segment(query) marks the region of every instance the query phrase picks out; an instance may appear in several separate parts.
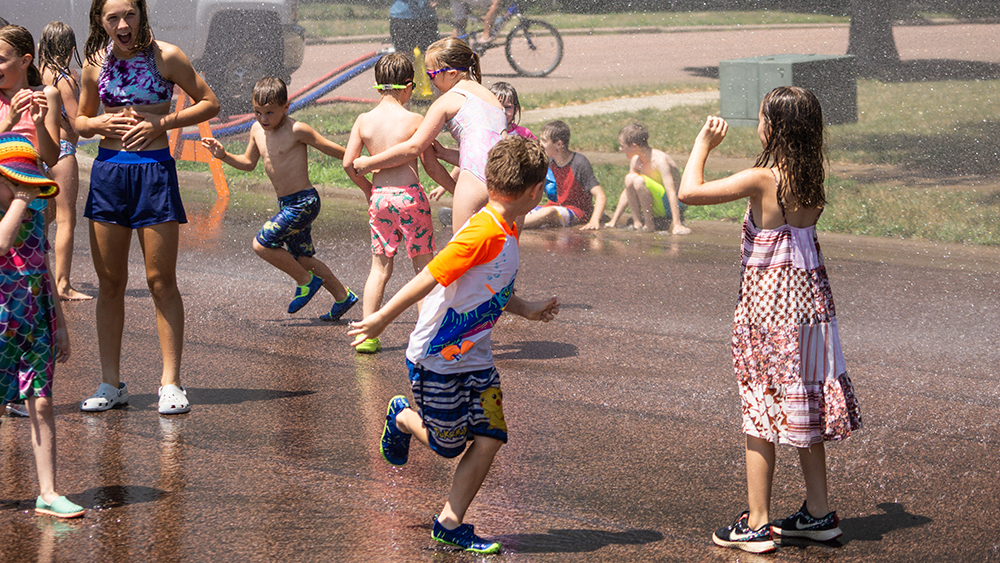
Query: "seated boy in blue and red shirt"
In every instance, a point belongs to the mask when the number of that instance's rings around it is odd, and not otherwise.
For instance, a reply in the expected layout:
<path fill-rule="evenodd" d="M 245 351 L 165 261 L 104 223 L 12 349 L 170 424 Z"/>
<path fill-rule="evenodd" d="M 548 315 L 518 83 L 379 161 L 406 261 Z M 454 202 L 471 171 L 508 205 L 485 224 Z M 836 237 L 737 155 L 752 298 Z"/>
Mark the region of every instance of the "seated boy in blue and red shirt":
<path fill-rule="evenodd" d="M 528 229 L 551 227 L 566 227 L 583 224 L 580 230 L 595 230 L 601 228 L 601 220 L 606 204 L 606 196 L 594 174 L 590 162 L 582 154 L 569 150 L 570 132 L 568 125 L 561 121 L 553 121 L 546 124 L 541 131 L 539 139 L 550 161 L 550 168 L 556 183 L 556 194 L 547 194 L 550 201 L 528 213 L 522 227 Z"/>

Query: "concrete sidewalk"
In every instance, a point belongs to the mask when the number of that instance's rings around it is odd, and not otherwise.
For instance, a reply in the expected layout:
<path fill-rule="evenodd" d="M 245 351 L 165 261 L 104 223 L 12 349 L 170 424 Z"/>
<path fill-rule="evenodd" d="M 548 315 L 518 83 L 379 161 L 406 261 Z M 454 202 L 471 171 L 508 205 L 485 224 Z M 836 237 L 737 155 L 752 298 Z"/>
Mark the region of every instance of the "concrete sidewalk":
<path fill-rule="evenodd" d="M 718 101 L 720 97 L 719 91 L 706 91 L 671 94 L 666 94 L 635 98 L 622 98 L 611 100 L 606 100 L 582 104 L 523 111 L 521 115 L 523 123 L 541 123 L 553 120 L 625 112 L 632 112 L 647 109 L 667 110 L 675 107 L 693 105 L 701 105 Z"/>

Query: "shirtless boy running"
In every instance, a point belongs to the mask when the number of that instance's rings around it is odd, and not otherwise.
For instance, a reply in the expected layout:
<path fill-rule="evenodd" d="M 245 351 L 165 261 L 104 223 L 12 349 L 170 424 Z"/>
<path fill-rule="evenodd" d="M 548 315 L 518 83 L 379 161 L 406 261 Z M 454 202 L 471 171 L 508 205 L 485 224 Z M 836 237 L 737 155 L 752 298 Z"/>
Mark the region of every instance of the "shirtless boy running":
<path fill-rule="evenodd" d="M 364 317 L 372 316 L 381 306 L 386 285 L 392 275 L 394 255 L 403 248 L 412 261 L 415 273 L 419 273 L 434 256 L 433 223 L 429 203 L 420 184 L 416 159 L 395 166 L 374 171 L 371 181 L 356 172 L 353 161 L 361 155 L 362 148 L 367 148 L 370 155 L 378 154 L 410 138 L 422 122 L 424 116 L 408 111 L 404 106 L 412 96 L 414 71 L 412 64 L 402 53 L 392 53 L 381 57 L 375 66 L 376 89 L 381 92 L 381 101 L 374 109 L 358 116 L 354 124 L 343 161 L 345 172 L 364 192 L 369 204 L 369 220 L 371 231 L 372 266 L 363 294 Z M 436 159 L 433 147 L 426 150 L 429 158 L 420 158 L 432 176 L 447 175 L 447 171 Z M 381 348 L 379 337 L 372 337 L 357 345 L 355 350 L 360 353 L 377 353 Z"/>
<path fill-rule="evenodd" d="M 278 78 L 266 77 L 259 80 L 253 88 L 252 100 L 256 121 L 251 128 L 249 144 L 243 156 L 229 154 L 216 138 L 202 138 L 202 144 L 217 158 L 239 170 L 252 171 L 263 156 L 265 170 L 279 199 L 280 211 L 260 229 L 252 245 L 257 255 L 294 279 L 298 287 L 287 313 L 295 313 L 307 304 L 322 286 L 336 299 L 331 310 L 319 318 L 328 321 L 336 321 L 357 302 L 357 296 L 340 282 L 323 262 L 316 258 L 311 236 L 311 225 L 320 212 L 320 200 L 308 177 L 307 147 L 311 146 L 330 156 L 343 159 L 344 148 L 322 136 L 308 125 L 297 121 L 287 115 L 289 107 L 286 84 Z"/>

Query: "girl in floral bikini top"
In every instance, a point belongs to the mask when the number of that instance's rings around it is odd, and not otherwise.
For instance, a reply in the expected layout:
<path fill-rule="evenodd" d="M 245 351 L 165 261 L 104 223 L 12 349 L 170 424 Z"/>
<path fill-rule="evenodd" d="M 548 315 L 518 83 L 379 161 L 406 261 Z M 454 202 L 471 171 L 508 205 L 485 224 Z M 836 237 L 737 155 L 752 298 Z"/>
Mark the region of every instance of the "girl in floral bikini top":
<path fill-rule="evenodd" d="M 124 290 L 127 284 L 129 249 L 134 229 L 143 245 L 147 278 L 157 315 L 163 370 L 160 380 L 158 413 L 168 415 L 189 412 L 190 406 L 179 376 L 184 324 L 183 302 L 175 280 L 180 224 L 186 222 L 175 166 L 168 148 L 167 131 L 193 125 L 216 116 L 220 105 L 208 85 L 195 71 L 188 58 L 176 46 L 153 39 L 145 0 L 93 0 L 90 12 L 90 31 L 86 44 L 76 129 L 83 137 L 101 136 L 98 155 L 91 169 L 91 184 L 84 215 L 90 219 L 92 249 L 99 282 L 97 317 L 102 329 L 98 335 L 103 379 L 95 394 L 80 404 L 83 411 L 103 411 L 128 402 L 127 383 L 120 381 L 120 354 L 124 321 Z M 175 83 L 193 102 L 192 106 L 171 111 L 170 103 Z"/>
<path fill-rule="evenodd" d="M 155 59 L 153 43 L 129 59 L 120 60 L 113 54 L 113 44 L 109 43 L 105 52 L 105 57 L 101 67 L 98 83 L 98 91 L 101 102 L 107 107 L 146 106 L 169 102 L 173 97 L 174 83 L 164 78 L 158 70 Z"/>

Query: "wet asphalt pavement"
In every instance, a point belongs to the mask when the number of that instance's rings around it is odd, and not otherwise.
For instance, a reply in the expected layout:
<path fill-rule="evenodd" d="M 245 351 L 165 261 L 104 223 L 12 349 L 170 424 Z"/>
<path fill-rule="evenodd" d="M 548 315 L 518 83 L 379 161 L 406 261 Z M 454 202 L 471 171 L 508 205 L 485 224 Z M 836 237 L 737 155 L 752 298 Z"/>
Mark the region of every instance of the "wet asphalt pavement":
<path fill-rule="evenodd" d="M 828 447 L 831 500 L 845 533 L 840 543 L 785 546 L 774 556 L 756 556 L 715 548 L 709 535 L 746 506 L 737 390 L 731 371 L 729 339 L 738 278 L 738 224 L 696 222 L 689 237 L 612 230 L 591 234 L 558 230 L 524 233 L 518 291 L 528 299 L 557 294 L 563 303 L 558 319 L 545 325 L 505 316 L 494 331 L 494 351 L 502 375 L 510 437 L 466 519 L 483 535 L 503 542 L 504 554 L 481 559 L 501 561 L 1000 561 L 996 516 L 998 427 L 997 272 L 1000 250 L 832 235 L 822 237 L 838 310 L 846 359 L 862 404 L 865 427 L 845 442 Z M 333 299 L 322 294 L 294 317 L 284 313 L 293 283 L 252 254 L 249 244 L 263 217 L 246 205 L 231 205 L 215 235 L 198 231 L 210 204 L 187 193 L 192 223 L 183 228 L 179 275 L 187 313 L 183 375 L 193 407 L 190 414 L 161 418 L 155 404 L 160 365 L 152 305 L 143 281 L 139 246 L 134 243 L 122 370 L 133 397 L 128 407 L 97 414 L 81 413 L 77 403 L 95 389 L 99 379 L 93 301 L 66 304 L 74 354 L 57 372 L 55 390 L 59 452 L 59 490 L 88 509 L 85 519 L 62 523 L 30 512 L 37 491 L 27 420 L 4 418 L 0 434 L 0 556 L 7 560 L 72 561 L 463 561 L 480 559 L 441 548 L 429 539 L 431 517 L 441 508 L 455 464 L 414 446 L 408 466 L 394 469 L 382 460 L 376 447 L 389 397 L 409 391 L 402 353 L 416 314 L 409 311 L 387 330 L 381 354 L 362 357 L 349 348 L 345 324 L 317 321 Z M 315 230 L 319 255 L 348 286 L 362 288 L 370 262 L 365 211 L 360 192 L 326 188 L 324 215 Z M 792 513 L 805 496 L 794 450 L 781 447 L 773 497 L 774 514 Z M 87 251 L 85 223 L 80 223 L 74 279 L 78 288 L 94 294 L 95 280 Z M 399 289 L 412 271 L 403 258 L 388 291 Z M 360 306 L 345 317 L 360 318 Z"/>
<path fill-rule="evenodd" d="M 333 298 L 322 293 L 296 316 L 284 313 L 294 284 L 254 255 L 249 242 L 269 213 L 272 196 L 234 196 L 220 225 L 210 226 L 211 188 L 188 176 L 182 181 L 191 222 L 183 228 L 178 280 L 187 306 L 183 377 L 193 406 L 191 414 L 162 418 L 155 410 L 161 356 L 138 244 L 133 243 L 122 373 L 133 397 L 128 407 L 94 415 L 77 409 L 99 384 L 94 301 L 65 304 L 73 348 L 69 362 L 56 368 L 55 394 L 59 455 L 59 491 L 88 509 L 83 520 L 63 522 L 31 513 L 37 488 L 27 420 L 4 418 L 0 433 L 0 559 L 7 561 L 555 561 L 795 561 L 799 562 L 1000 561 L 998 445 L 1000 438 L 998 249 L 822 234 L 821 238 L 836 301 L 845 355 L 866 425 L 846 442 L 827 447 L 831 500 L 845 534 L 837 544 L 796 543 L 764 557 L 713 547 L 710 534 L 747 507 L 739 403 L 731 366 L 729 341 L 739 275 L 739 224 L 695 222 L 691 237 L 659 233 L 542 231 L 523 235 L 518 290 L 528 300 L 557 294 L 563 304 L 559 318 L 547 325 L 504 316 L 494 332 L 494 350 L 502 378 L 510 437 L 467 517 L 479 533 L 504 543 L 499 556 L 476 557 L 449 551 L 429 539 L 431 518 L 442 506 L 455 464 L 414 446 L 407 467 L 391 468 L 376 448 L 388 398 L 410 392 L 402 355 L 417 313 L 407 312 L 385 332 L 383 353 L 362 357 L 349 348 L 345 323 L 320 322 Z M 355 291 L 363 288 L 370 262 L 365 206 L 359 191 L 324 188 L 324 212 L 314 231 L 320 258 Z M 774 517 L 799 508 L 804 492 L 795 451 L 780 447 L 773 499 Z M 731 45 L 751 45 L 760 32 L 730 32 L 670 64 L 696 69 L 734 55 Z M 79 290 L 97 294 L 84 219 L 78 226 L 73 280 Z M 935 36 L 940 28 L 896 30 L 904 58 L 930 57 L 906 39 Z M 568 75 L 574 55 L 600 66 L 595 56 L 574 48 L 549 84 L 579 84 Z M 953 52 L 969 42 L 951 41 L 941 58 L 994 60 L 996 51 Z M 843 53 L 847 32 L 839 29 L 831 40 L 808 32 L 803 40 Z M 401 257 L 387 294 L 397 291 L 411 274 L 409 261 Z M 599 84 L 637 75 L 623 67 Z M 671 80 L 648 73 L 638 81 Z M 685 35 L 673 50 L 696 41 Z M 360 305 L 345 316 L 360 319 Z"/>

